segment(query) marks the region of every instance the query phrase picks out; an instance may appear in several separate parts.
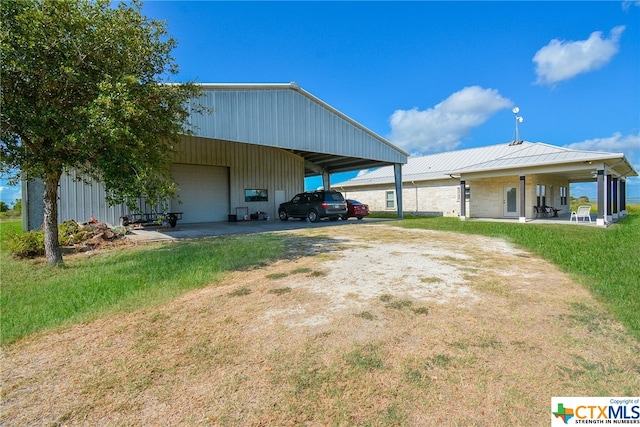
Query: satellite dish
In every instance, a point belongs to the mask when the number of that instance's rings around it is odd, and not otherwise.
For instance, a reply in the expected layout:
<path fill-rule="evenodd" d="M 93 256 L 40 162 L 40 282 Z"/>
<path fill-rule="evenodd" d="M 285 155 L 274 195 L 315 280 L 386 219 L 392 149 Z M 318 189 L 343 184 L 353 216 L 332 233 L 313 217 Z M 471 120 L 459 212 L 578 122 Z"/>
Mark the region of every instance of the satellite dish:
<path fill-rule="evenodd" d="M 512 110 L 513 113 L 516 114 L 519 112 L 519 107 L 515 106 Z"/>
<path fill-rule="evenodd" d="M 518 122 L 522 123 L 523 121 L 523 117 L 519 117 L 517 118 Z"/>

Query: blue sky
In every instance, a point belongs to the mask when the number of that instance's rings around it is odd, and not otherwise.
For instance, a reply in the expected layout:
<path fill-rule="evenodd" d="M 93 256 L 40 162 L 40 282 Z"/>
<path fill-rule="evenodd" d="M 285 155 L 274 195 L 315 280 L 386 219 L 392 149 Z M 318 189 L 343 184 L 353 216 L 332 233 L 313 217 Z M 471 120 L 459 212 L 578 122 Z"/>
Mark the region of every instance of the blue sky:
<path fill-rule="evenodd" d="M 173 54 L 181 70 L 174 80 L 204 83 L 286 83 L 291 81 L 413 155 L 497 144 L 514 140 L 515 121 L 512 107 L 517 105 L 524 120 L 519 126 L 520 139 L 573 148 L 622 153 L 640 170 L 640 2 L 553 1 L 341 2 L 272 2 L 146 1 L 142 12 L 152 18 L 167 21 L 169 33 L 180 42 Z M 634 177 L 628 186 L 629 196 L 640 196 L 640 180 Z M 573 196 L 595 191 L 594 187 L 572 188 Z M 12 201 L 18 197 L 3 187 L 1 200 Z M 333 184 L 342 178 L 332 177 Z"/>

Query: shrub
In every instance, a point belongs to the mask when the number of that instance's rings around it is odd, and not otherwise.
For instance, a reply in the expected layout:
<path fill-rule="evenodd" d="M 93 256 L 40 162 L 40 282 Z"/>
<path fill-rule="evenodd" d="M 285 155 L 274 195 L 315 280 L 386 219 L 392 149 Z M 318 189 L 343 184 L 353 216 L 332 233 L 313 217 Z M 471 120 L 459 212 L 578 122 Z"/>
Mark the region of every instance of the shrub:
<path fill-rule="evenodd" d="M 25 233 L 9 232 L 7 235 L 7 242 L 6 247 L 14 257 L 21 259 L 42 256 L 44 255 L 44 231 L 30 231 Z M 58 226 L 59 234 L 58 238 L 60 245 L 67 246 L 73 245 L 84 241 L 92 236 L 92 231 L 84 228 L 74 221 L 66 221 Z"/>
<path fill-rule="evenodd" d="M 58 226 L 59 231 L 59 235 L 58 239 L 61 245 L 66 246 L 75 245 L 73 244 L 79 243 L 88 239 L 93 235 L 93 229 L 88 230 L 80 225 L 74 221 L 66 221 Z"/>
<path fill-rule="evenodd" d="M 30 258 L 44 255 L 44 232 L 31 230 L 31 231 L 24 233 L 13 232 L 8 234 L 8 238 L 6 244 L 7 249 L 12 253 L 12 255 L 18 258 Z"/>

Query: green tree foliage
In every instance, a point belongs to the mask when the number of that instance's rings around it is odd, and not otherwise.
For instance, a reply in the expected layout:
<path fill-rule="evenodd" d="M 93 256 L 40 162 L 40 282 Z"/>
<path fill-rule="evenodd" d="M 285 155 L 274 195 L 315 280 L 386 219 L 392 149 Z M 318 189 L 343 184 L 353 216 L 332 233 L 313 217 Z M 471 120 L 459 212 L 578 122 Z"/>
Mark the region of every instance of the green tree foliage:
<path fill-rule="evenodd" d="M 3 201 L 0 200 L 0 212 L 7 212 L 9 210 L 9 206 Z"/>
<path fill-rule="evenodd" d="M 197 97 L 199 89 L 191 83 L 169 85 L 169 76 L 177 74 L 177 66 L 170 53 L 177 43 L 167 33 L 165 23 L 148 19 L 141 14 L 141 3 L 137 1 L 112 7 L 108 1 L 71 0 L 67 1 L 27 0 L 2 0 L 0 4 L 0 57 L 1 85 L 0 108 L 1 125 L 0 148 L 1 172 L 7 175 L 17 170 L 27 179 L 38 178 L 44 181 L 44 209 L 45 251 L 49 263 L 62 263 L 62 257 L 57 236 L 57 189 L 62 172 L 74 169 L 90 179 L 98 180 L 106 186 L 109 203 L 121 203 L 144 194 L 151 201 L 165 199 L 176 190 L 168 168 L 179 133 L 186 133 L 189 98 Z"/>
<path fill-rule="evenodd" d="M 20 199 L 16 199 L 14 202 L 14 203 L 11 210 L 17 215 L 19 216 L 21 214 L 22 208 L 22 200 Z"/>

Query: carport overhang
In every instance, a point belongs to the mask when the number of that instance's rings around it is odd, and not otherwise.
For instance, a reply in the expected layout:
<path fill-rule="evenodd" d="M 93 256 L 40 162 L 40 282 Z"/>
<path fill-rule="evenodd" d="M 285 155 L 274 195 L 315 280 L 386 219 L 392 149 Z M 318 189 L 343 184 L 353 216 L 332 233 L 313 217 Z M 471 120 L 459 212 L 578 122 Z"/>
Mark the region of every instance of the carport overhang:
<path fill-rule="evenodd" d="M 305 177 L 309 177 L 319 175 L 327 172 L 332 174 L 335 173 L 355 171 L 377 168 L 395 164 L 391 162 L 365 158 L 355 157 L 350 157 L 332 154 L 327 154 L 293 149 L 288 151 L 304 159 L 305 163 Z"/>
<path fill-rule="evenodd" d="M 206 112 L 196 108 L 188 120 L 192 126 L 191 131 L 194 136 L 278 148 L 289 152 L 304 159 L 304 177 L 322 176 L 324 188 L 330 189 L 330 174 L 376 168 L 393 165 L 395 170 L 398 217 L 402 217 L 402 191 L 401 168 L 407 161 L 409 154 L 323 101 L 303 89 L 294 82 L 286 84 L 202 84 L 203 95 L 198 99 L 192 101 L 205 107 Z"/>

